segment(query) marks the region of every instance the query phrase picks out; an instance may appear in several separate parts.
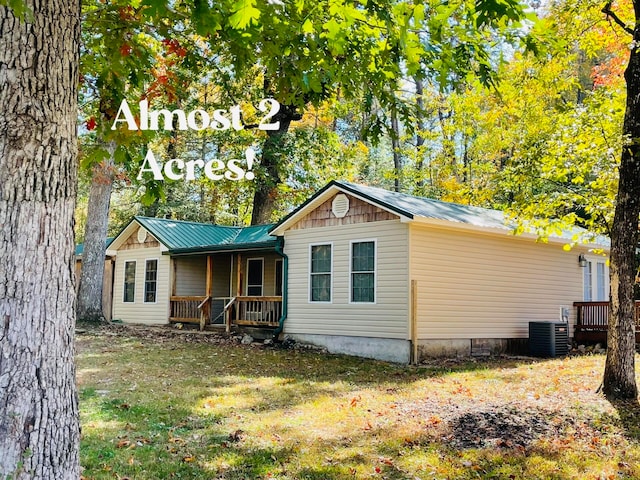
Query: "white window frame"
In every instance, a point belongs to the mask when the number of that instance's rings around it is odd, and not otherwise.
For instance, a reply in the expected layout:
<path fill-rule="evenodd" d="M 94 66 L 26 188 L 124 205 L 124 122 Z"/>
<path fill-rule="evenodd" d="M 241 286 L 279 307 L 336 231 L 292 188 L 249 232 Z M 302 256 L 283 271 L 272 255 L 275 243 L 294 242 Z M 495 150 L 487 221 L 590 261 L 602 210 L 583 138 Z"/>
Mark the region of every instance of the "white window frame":
<path fill-rule="evenodd" d="M 313 304 L 333 304 L 334 282 L 334 255 L 335 251 L 333 242 L 320 242 L 309 244 L 308 257 L 308 303 Z M 330 272 L 322 272 L 323 275 L 329 273 L 330 277 L 330 293 L 328 301 L 324 301 L 312 300 L 312 283 L 311 279 L 313 274 L 312 271 L 312 248 L 318 246 L 330 246 L 331 251 Z"/>
<path fill-rule="evenodd" d="M 281 284 L 282 289 L 281 296 L 284 292 L 284 272 L 283 265 L 284 267 L 284 262 L 282 258 L 276 258 L 274 262 L 274 295 L 278 297 L 277 290 L 277 283 L 278 269 L 280 269 L 281 273 L 281 280 L 282 286 Z M 280 264 L 280 267 L 278 267 L 278 264 Z"/>
<path fill-rule="evenodd" d="M 264 267 L 265 263 L 264 261 L 264 257 L 252 257 L 246 259 L 245 284 L 245 290 L 246 296 L 265 296 L 264 293 L 265 289 L 264 280 L 265 271 Z M 248 288 L 249 290 L 249 262 L 257 260 L 261 261 L 262 266 L 261 271 L 261 282 L 260 286 L 261 290 L 261 295 L 249 295 Z M 251 285 L 251 287 L 255 287 L 258 285 Z"/>
<path fill-rule="evenodd" d="M 122 303 L 127 304 L 135 304 L 136 295 L 137 273 L 137 260 L 125 260 L 123 266 L 123 292 Z M 132 263 L 135 265 L 134 271 L 133 292 L 133 301 L 127 301 L 125 296 L 126 294 L 126 276 L 127 264 Z"/>
<path fill-rule="evenodd" d="M 351 240 L 349 244 L 348 260 L 349 264 L 349 287 L 348 294 L 349 304 L 356 305 L 373 305 L 377 304 L 378 296 L 377 280 L 378 278 L 377 270 L 378 257 L 377 238 L 370 238 L 366 239 L 359 239 Z M 352 271 L 353 261 L 353 243 L 365 243 L 368 242 L 374 242 L 374 268 L 373 272 L 374 278 L 374 302 L 358 302 L 352 301 L 352 274 L 355 273 Z M 364 272 L 355 272 L 356 273 L 366 273 Z"/>
<path fill-rule="evenodd" d="M 158 299 L 158 281 L 159 269 L 160 263 L 158 257 L 152 258 L 145 258 L 144 262 L 145 262 L 144 278 L 143 291 L 143 303 L 148 304 L 156 304 Z M 146 299 L 147 271 L 147 262 L 156 260 L 156 269 L 155 292 L 155 301 L 149 303 Z"/>
<path fill-rule="evenodd" d="M 581 268 L 582 280 L 583 301 L 591 301 L 595 302 L 600 301 L 609 301 L 610 290 L 609 267 L 607 264 L 607 258 L 598 256 L 586 256 L 587 266 Z M 597 299 L 598 295 L 598 264 L 604 264 L 604 299 Z M 586 286 L 585 282 L 586 272 L 590 265 L 591 267 L 591 283 L 590 287 L 592 299 L 587 300 L 585 294 Z"/>

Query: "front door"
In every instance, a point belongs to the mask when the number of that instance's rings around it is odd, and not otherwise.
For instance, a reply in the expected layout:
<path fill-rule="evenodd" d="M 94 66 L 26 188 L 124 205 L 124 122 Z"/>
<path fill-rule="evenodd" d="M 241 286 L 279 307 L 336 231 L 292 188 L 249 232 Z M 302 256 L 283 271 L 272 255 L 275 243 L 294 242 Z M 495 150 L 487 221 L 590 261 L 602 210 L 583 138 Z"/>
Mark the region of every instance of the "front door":
<path fill-rule="evenodd" d="M 263 296 L 263 274 L 264 258 L 251 258 L 247 260 L 247 281 L 246 290 L 248 296 Z"/>

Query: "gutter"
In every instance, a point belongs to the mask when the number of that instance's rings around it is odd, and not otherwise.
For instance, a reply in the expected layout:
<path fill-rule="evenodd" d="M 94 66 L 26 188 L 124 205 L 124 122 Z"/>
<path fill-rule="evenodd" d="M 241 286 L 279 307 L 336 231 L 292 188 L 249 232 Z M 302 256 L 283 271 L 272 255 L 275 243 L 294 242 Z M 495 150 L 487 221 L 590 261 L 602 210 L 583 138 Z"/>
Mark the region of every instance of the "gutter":
<path fill-rule="evenodd" d="M 284 328 L 284 322 L 287 316 L 288 296 L 288 256 L 283 252 L 284 244 L 284 237 L 278 237 L 278 242 L 275 247 L 275 252 L 283 258 L 283 264 L 282 307 L 282 313 L 279 321 L 279 325 L 273 333 L 273 339 L 276 340 Z"/>

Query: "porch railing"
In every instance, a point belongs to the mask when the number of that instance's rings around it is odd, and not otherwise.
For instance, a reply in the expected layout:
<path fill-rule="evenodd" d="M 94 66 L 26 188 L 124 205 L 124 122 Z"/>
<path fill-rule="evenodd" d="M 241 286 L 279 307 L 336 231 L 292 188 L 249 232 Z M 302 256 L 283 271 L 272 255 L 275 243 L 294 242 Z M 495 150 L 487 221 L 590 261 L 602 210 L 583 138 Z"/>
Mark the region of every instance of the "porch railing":
<path fill-rule="evenodd" d="M 239 325 L 270 327 L 274 327 L 279 325 L 279 320 L 282 314 L 282 296 L 238 296 L 233 298 L 226 304 L 224 309 L 225 315 L 225 322 L 228 331 L 232 323 Z"/>
<path fill-rule="evenodd" d="M 279 325 L 279 321 L 282 314 L 282 296 L 239 296 L 225 299 L 223 314 L 226 327 L 228 332 L 232 324 L 263 327 L 274 327 Z M 199 324 L 201 329 L 211 321 L 211 297 L 205 296 L 171 296 L 169 322 L 174 323 L 188 323 Z"/>
<path fill-rule="evenodd" d="M 577 318 L 574 333 L 574 337 L 576 341 L 606 341 L 608 325 L 609 307 L 609 302 L 605 301 L 597 301 L 595 302 L 574 302 Z M 640 341 L 640 302 L 636 301 L 635 307 L 636 341 Z"/>

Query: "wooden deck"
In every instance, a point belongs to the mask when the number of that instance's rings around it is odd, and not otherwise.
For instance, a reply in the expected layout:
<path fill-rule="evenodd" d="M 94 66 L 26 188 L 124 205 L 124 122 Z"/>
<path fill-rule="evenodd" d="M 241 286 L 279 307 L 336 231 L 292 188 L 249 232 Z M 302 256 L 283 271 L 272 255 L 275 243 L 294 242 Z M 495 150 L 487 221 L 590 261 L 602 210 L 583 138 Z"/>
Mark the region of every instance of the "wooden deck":
<path fill-rule="evenodd" d="M 170 312 L 169 319 L 170 323 L 182 323 L 199 324 L 201 328 L 211 324 L 214 319 L 212 315 L 216 310 L 212 308 L 212 302 L 223 301 L 223 321 L 228 332 L 232 325 L 264 327 L 277 327 L 282 313 L 282 296 L 243 296 L 219 298 L 211 298 L 207 296 L 171 296 L 170 301 Z"/>
<path fill-rule="evenodd" d="M 609 307 L 609 302 L 603 301 L 598 302 L 574 302 L 574 307 L 576 307 L 577 321 L 574 330 L 574 339 L 578 342 L 597 342 L 606 343 L 607 338 Z M 636 301 L 635 306 L 636 338 L 636 343 L 640 342 L 640 302 Z"/>

